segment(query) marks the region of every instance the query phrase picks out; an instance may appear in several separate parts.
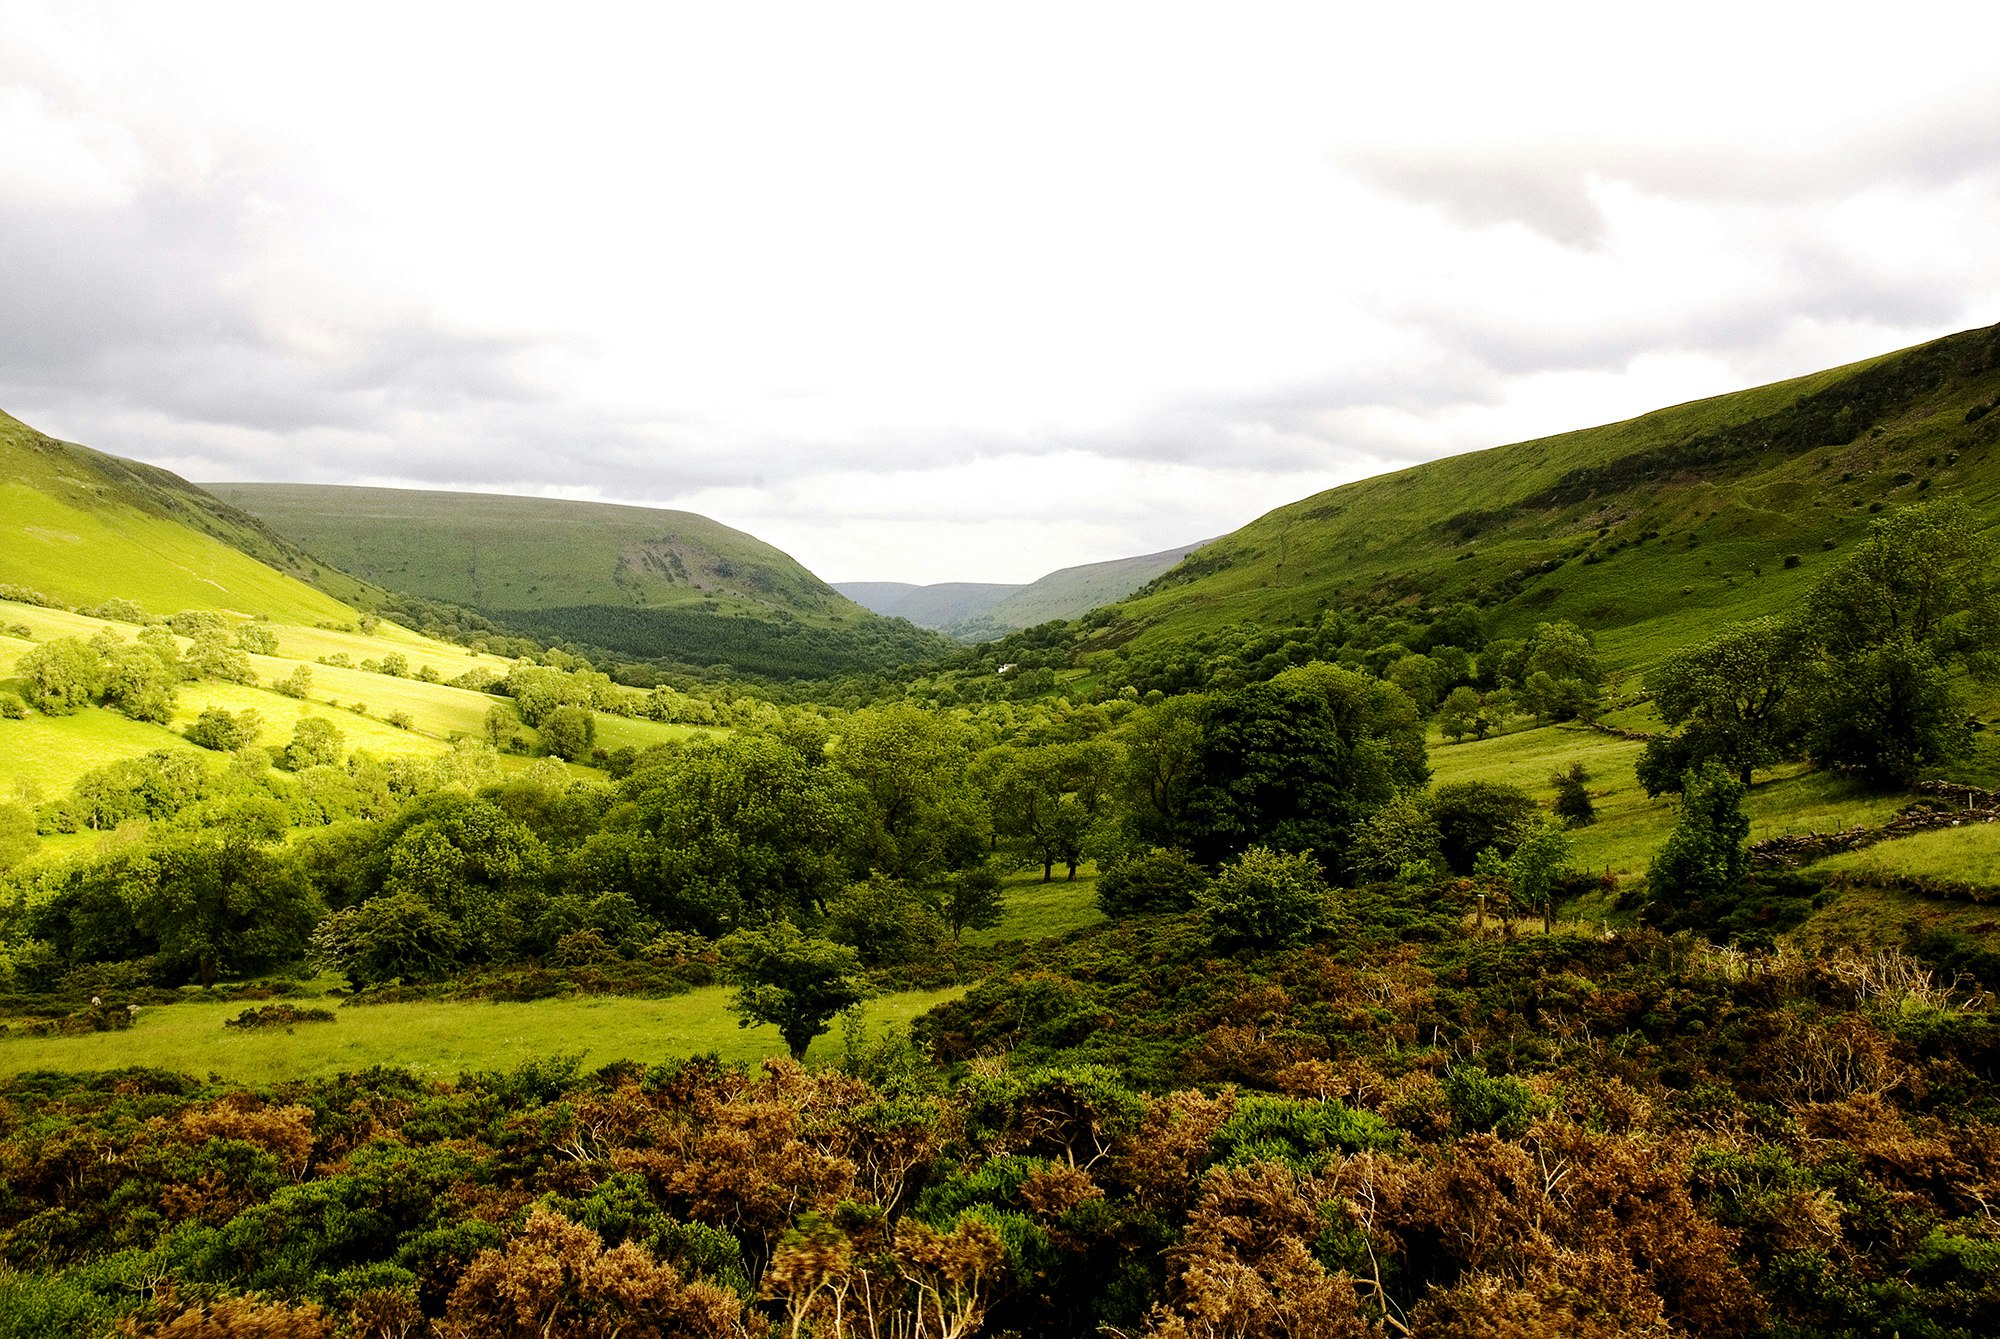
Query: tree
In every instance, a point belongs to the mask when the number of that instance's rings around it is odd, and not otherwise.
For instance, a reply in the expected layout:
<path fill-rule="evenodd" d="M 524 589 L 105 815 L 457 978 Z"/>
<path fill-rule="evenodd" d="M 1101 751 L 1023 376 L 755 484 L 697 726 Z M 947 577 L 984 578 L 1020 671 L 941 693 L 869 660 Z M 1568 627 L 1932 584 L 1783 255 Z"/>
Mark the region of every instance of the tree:
<path fill-rule="evenodd" d="M 184 732 L 186 738 L 201 747 L 224 752 L 230 752 L 254 744 L 262 732 L 263 724 L 261 716 L 253 709 L 234 714 L 217 706 L 202 711 L 196 721 L 190 724 Z"/>
<path fill-rule="evenodd" d="M 982 861 L 969 868 L 953 872 L 945 880 L 938 911 L 956 943 L 965 929 L 990 929 L 1000 924 L 1005 908 L 1000 876 L 989 863 Z"/>
<path fill-rule="evenodd" d="M 313 684 L 313 672 L 309 666 L 300 664 L 291 673 L 273 685 L 275 691 L 285 696 L 301 700 L 310 696 Z"/>
<path fill-rule="evenodd" d="M 1483 739 L 1490 725 L 1482 711 L 1483 704 L 1480 693 L 1472 687 L 1462 685 L 1452 689 L 1439 709 L 1438 718 L 1441 732 L 1449 740 L 1457 742 L 1469 734 Z"/>
<path fill-rule="evenodd" d="M 1464 876 L 1472 874 L 1477 856 L 1488 847 L 1496 848 L 1503 858 L 1514 850 L 1519 834 L 1535 813 L 1536 805 L 1532 797 L 1518 787 L 1492 782 L 1470 781 L 1441 785 L 1428 797 L 1426 808 L 1437 827 L 1439 848 L 1449 871 Z"/>
<path fill-rule="evenodd" d="M 24 680 L 24 694 L 31 705 L 50 716 L 68 715 L 94 703 L 103 690 L 104 670 L 98 651 L 78 638 L 62 638 L 35 647 L 18 657 L 14 673 Z"/>
<path fill-rule="evenodd" d="M 401 892 L 368 899 L 359 905 L 336 911 L 321 921 L 311 938 L 311 959 L 320 966 L 341 972 L 356 988 L 398 980 L 420 983 L 447 975 L 464 963 L 466 939 L 452 918 L 410 892 Z"/>
<path fill-rule="evenodd" d="M 1126 803 L 1126 823 L 1140 843 L 1170 845 L 1185 838 L 1190 818 L 1190 801 L 1200 770 L 1208 699 L 1192 694 L 1168 699 L 1135 712 L 1127 730 L 1126 761 L 1120 775 Z"/>
<path fill-rule="evenodd" d="M 544 752 L 551 756 L 570 761 L 586 757 L 595 738 L 596 722 L 594 713 L 581 706 L 565 705 L 554 708 L 544 715 L 538 728 Z"/>
<path fill-rule="evenodd" d="M 260 971 L 297 958 L 305 948 L 319 908 L 297 866 L 288 856 L 259 844 L 248 827 L 227 824 L 214 832 L 175 838 L 152 853 L 155 895 L 138 901 L 140 924 L 156 938 L 161 967 L 172 975 L 191 976 L 210 988 L 223 976 Z"/>
<path fill-rule="evenodd" d="M 246 652 L 230 643 L 226 633 L 220 630 L 209 630 L 195 636 L 184 663 L 191 678 L 251 685 L 257 683 L 257 677 Z"/>
<path fill-rule="evenodd" d="M 160 724 L 167 724 L 174 714 L 179 676 L 175 663 L 164 659 L 151 647 L 140 645 L 119 648 L 104 663 L 103 697 L 105 704 L 133 719 Z"/>
<path fill-rule="evenodd" d="M 1035 863 L 1041 865 L 1044 883 L 1051 881 L 1054 864 L 1063 862 L 1073 880 L 1091 836 L 1107 807 L 1115 763 L 1110 753 L 1092 743 L 1036 746 L 1012 755 L 1003 766 L 995 790 L 995 821 L 999 834 L 1018 838 Z"/>
<path fill-rule="evenodd" d="M 1711 761 L 1685 777 L 1677 823 L 1649 866 L 1648 891 L 1655 901 L 1684 898 L 1697 900 L 1725 892 L 1741 878 L 1747 867 L 1748 818 L 1741 812 L 1745 788 L 1723 765 Z"/>
<path fill-rule="evenodd" d="M 1564 720 L 1594 716 L 1599 702 L 1599 673 L 1594 644 L 1588 633 L 1565 621 L 1539 624 L 1520 655 L 1520 687 L 1523 700 L 1533 712 L 1547 720 Z"/>
<path fill-rule="evenodd" d="M 854 713 L 844 721 L 830 751 L 835 764 L 854 781 L 865 799 L 851 838 L 857 869 L 878 869 L 899 878 L 925 883 L 950 870 L 963 868 L 983 859 L 985 842 L 979 809 L 965 781 L 972 754 L 963 727 L 948 717 L 904 702 Z"/>
<path fill-rule="evenodd" d="M 1291 946 L 1305 941 L 1330 921 L 1330 891 L 1310 853 L 1286 853 L 1259 846 L 1248 849 L 1236 860 L 1221 868 L 1212 882 L 1194 894 L 1214 942 L 1220 948 L 1252 947 L 1263 949 Z"/>
<path fill-rule="evenodd" d="M 1567 864 L 1571 848 L 1566 825 L 1560 818 L 1543 817 L 1526 828 L 1507 863 L 1507 879 L 1516 899 L 1526 909 L 1542 913 L 1545 932 L 1551 932 L 1556 885 Z"/>
<path fill-rule="evenodd" d="M 1581 761 L 1575 761 L 1569 768 L 1554 775 L 1550 779 L 1557 791 L 1552 807 L 1553 813 L 1571 827 L 1587 826 L 1594 823 L 1596 815 L 1593 801 L 1586 786 L 1591 776 Z"/>
<path fill-rule="evenodd" d="M 1188 849 L 1204 862 L 1215 863 L 1257 844 L 1284 851 L 1311 851 L 1334 867 L 1344 862 L 1355 824 L 1399 791 L 1420 787 L 1428 777 L 1423 727 L 1408 697 L 1393 686 L 1335 666 L 1313 663 L 1214 698 L 1206 720 L 1197 777 L 1188 799 Z"/>
<path fill-rule="evenodd" d="M 1800 738 L 1797 693 L 1806 659 L 1803 640 L 1793 626 L 1778 618 L 1769 617 L 1738 625 L 1706 643 L 1673 653 L 1646 674 L 1645 683 L 1663 720 L 1682 729 L 1679 738 L 1656 737 L 1647 747 L 1657 753 L 1672 752 L 1683 768 L 1713 759 L 1737 772 L 1741 784 L 1749 785 L 1753 768 L 1781 759 Z"/>
<path fill-rule="evenodd" d="M 901 881 L 875 872 L 867 879 L 852 884 L 827 902 L 826 916 L 831 938 L 854 948 L 869 967 L 910 962 L 935 949 L 946 927 L 927 897 Z"/>
<path fill-rule="evenodd" d="M 775 921 L 765 928 L 737 930 L 721 942 L 723 979 L 734 988 L 729 1008 L 740 1015 L 739 1026 L 776 1025 L 794 1060 L 802 1062 L 812 1040 L 829 1030 L 832 1019 L 865 998 L 858 976 L 862 963 L 854 948 L 806 936 L 788 921 Z"/>
<path fill-rule="evenodd" d="M 1811 755 L 1826 765 L 1857 773 L 1876 786 L 1907 785 L 1926 769 L 1962 756 L 1971 744 L 1971 727 L 1949 674 L 1929 649 L 1909 638 L 1859 651 L 1830 671 L 1818 699 L 1809 740 Z"/>
<path fill-rule="evenodd" d="M 292 737 L 283 752 L 284 765 L 289 771 L 300 772 L 315 766 L 333 766 L 341 760 L 344 734 L 330 720 L 315 716 L 304 716 L 296 723 Z"/>
<path fill-rule="evenodd" d="M 2000 638 L 2000 583 L 1994 579 L 1994 543 L 1981 532 L 1981 520 L 1957 497 L 1898 509 L 1873 523 L 1868 536 L 1838 568 L 1815 585 L 1805 600 L 1805 619 L 1812 634 L 1835 659 L 1847 660 L 1858 652 L 1900 641 L 1923 646 L 1942 663 L 1990 659 Z"/>
<path fill-rule="evenodd" d="M 1429 808 L 1406 795 L 1399 795 L 1369 816 L 1358 826 L 1351 853 L 1351 866 L 1357 877 L 1369 881 L 1404 880 L 1419 882 L 1439 878 L 1448 868 L 1440 843 L 1440 828 Z"/>

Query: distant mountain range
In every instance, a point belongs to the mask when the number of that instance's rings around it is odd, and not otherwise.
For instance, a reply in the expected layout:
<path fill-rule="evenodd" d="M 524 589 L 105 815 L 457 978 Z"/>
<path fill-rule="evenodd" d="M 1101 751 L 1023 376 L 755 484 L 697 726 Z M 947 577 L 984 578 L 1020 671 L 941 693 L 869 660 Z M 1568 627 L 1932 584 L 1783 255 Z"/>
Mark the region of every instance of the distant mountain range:
<path fill-rule="evenodd" d="M 857 582 L 832 583 L 835 590 L 881 615 L 903 618 L 920 627 L 935 629 L 964 641 L 979 641 L 1052 620 L 1073 619 L 1097 607 L 1118 601 L 1168 571 L 1209 541 L 1201 541 L 1155 553 L 1060 569 L 1026 584 Z"/>

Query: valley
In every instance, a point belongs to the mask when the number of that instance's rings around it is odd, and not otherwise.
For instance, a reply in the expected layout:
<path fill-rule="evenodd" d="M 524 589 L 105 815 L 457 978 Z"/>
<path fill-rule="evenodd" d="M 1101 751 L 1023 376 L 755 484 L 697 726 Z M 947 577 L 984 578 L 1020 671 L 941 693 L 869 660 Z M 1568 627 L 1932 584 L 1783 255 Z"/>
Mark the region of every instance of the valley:
<path fill-rule="evenodd" d="M 1301 499 L 1207 544 L 1059 572 L 1029 586 L 828 585 L 770 545 L 687 512 L 522 498 L 281 484 L 194 484 L 0 420 L 0 1045 L 0 1334 L 400 1336 L 515 1333 L 514 1297 L 549 1334 L 1409 1335 L 1982 1336 L 2000 1313 L 2000 1004 L 2000 688 L 2000 326 L 1610 425 L 1453 457 Z M 1895 836 L 1822 858 L 1776 839 L 1892 825 Z"/>

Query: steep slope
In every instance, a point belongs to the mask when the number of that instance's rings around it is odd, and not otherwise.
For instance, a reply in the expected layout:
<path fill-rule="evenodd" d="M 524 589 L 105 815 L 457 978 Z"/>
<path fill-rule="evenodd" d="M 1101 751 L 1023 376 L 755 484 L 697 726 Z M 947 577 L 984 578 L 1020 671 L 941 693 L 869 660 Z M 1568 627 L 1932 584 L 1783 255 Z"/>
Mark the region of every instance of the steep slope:
<path fill-rule="evenodd" d="M 123 597 L 158 615 L 196 606 L 259 614 L 300 623 L 353 621 L 349 600 L 371 608 L 380 593 L 329 568 L 271 530 L 167 471 L 53 439 L 0 412 L 0 584 L 22 587 L 71 606 Z"/>
<path fill-rule="evenodd" d="M 1485 609 L 1491 633 L 1519 633 L 1541 619 L 1567 618 L 1596 631 L 1612 664 L 1639 664 L 1723 621 L 1754 616 L 1790 605 L 1880 509 L 1951 491 L 2000 521 L 2000 332 L 2000 326 L 1967 332 L 1827 372 L 1661 410 L 1628 421 L 1450 458 L 1339 487 L 1276 510 L 1199 551 L 1122 604 L 1097 638 L 1099 645 L 1148 644 L 1233 625 L 1311 622 L 1324 609 L 1369 610 L 1470 601 Z"/>
<path fill-rule="evenodd" d="M 318 485 L 222 483 L 212 491 L 329 561 L 395 592 L 468 606 L 510 627 L 637 657 L 734 668 L 787 678 L 883 666 L 937 652 L 942 639 L 871 613 L 841 595 L 780 551 L 742 532 L 690 513 L 632 506 L 494 495 Z"/>

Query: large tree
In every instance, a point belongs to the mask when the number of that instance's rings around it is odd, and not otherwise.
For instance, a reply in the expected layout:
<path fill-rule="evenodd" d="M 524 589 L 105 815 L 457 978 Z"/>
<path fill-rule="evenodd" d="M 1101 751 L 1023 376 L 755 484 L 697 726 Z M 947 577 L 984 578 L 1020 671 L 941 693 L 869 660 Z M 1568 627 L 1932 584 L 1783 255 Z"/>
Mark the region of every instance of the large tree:
<path fill-rule="evenodd" d="M 1681 728 L 1679 736 L 1657 738 L 1649 746 L 1640 772 L 1653 793 L 1678 788 L 1680 769 L 1714 759 L 1736 773 L 1743 786 L 1750 784 L 1752 769 L 1779 760 L 1798 741 L 1802 722 L 1798 707 L 1805 665 L 1804 640 L 1795 626 L 1779 618 L 1769 617 L 1736 625 L 1707 642 L 1675 652 L 1646 674 L 1645 683 L 1664 722 Z M 1671 753 L 1672 767 L 1658 765 Z"/>
<path fill-rule="evenodd" d="M 1204 861 L 1217 864 L 1257 843 L 1284 851 L 1313 851 L 1328 869 L 1342 866 L 1355 824 L 1400 791 L 1421 787 L 1428 776 L 1423 728 L 1409 697 L 1392 685 L 1331 665 L 1315 663 L 1283 671 L 1270 680 L 1217 696 L 1211 703 L 1204 728 L 1198 772 L 1188 800 L 1187 846 Z"/>

